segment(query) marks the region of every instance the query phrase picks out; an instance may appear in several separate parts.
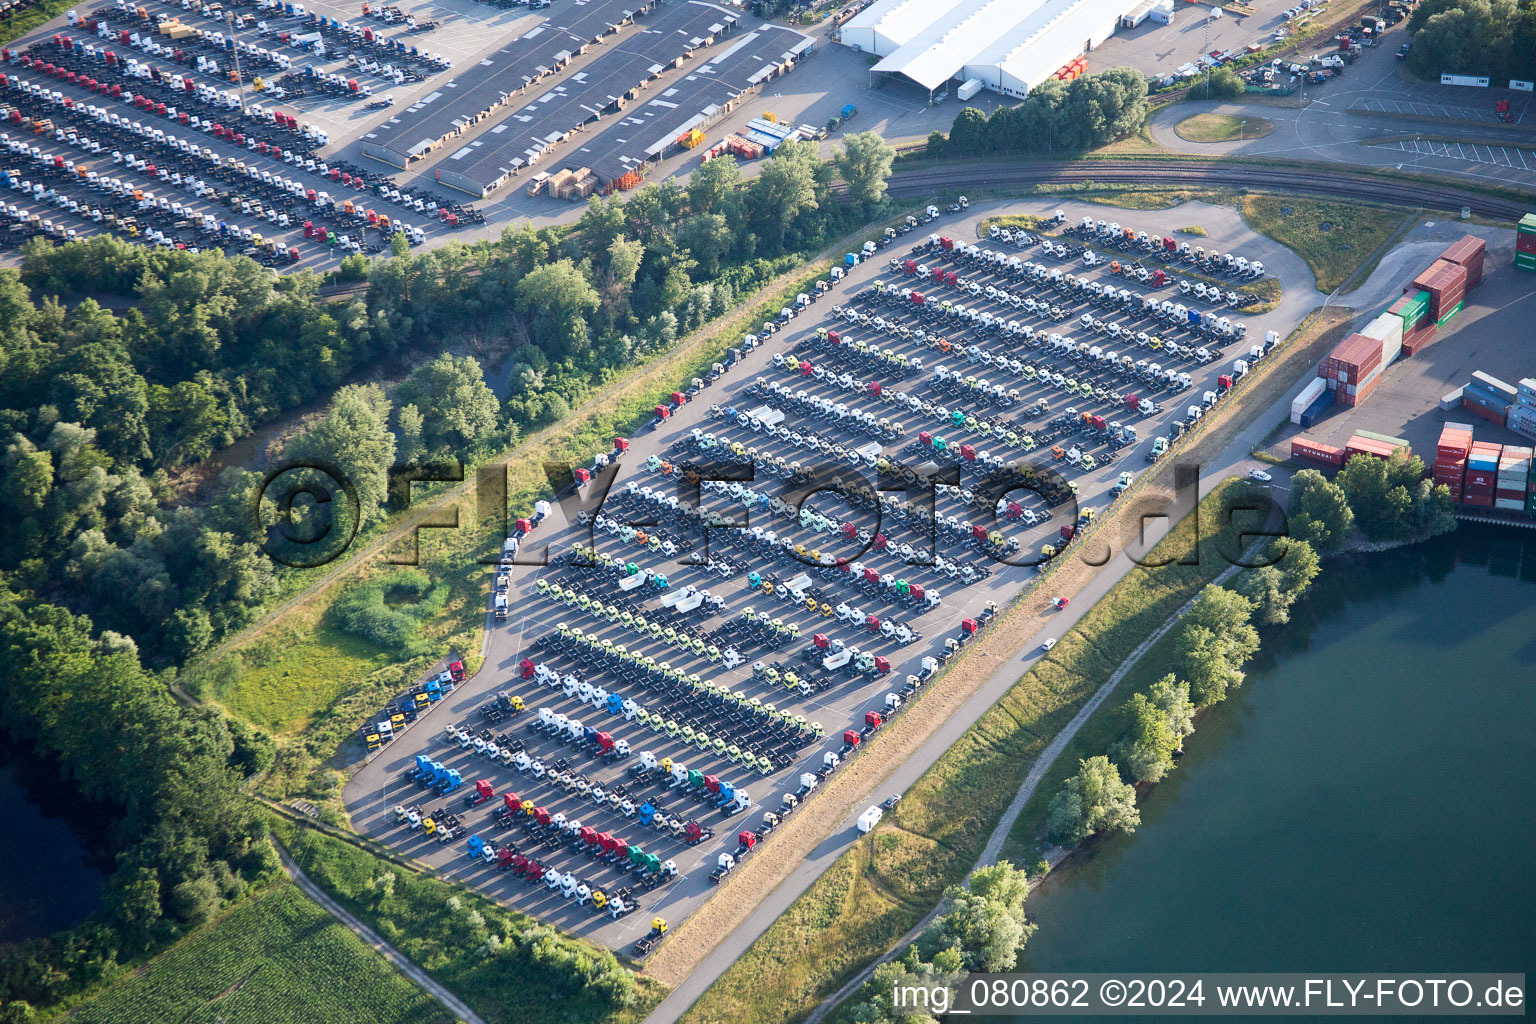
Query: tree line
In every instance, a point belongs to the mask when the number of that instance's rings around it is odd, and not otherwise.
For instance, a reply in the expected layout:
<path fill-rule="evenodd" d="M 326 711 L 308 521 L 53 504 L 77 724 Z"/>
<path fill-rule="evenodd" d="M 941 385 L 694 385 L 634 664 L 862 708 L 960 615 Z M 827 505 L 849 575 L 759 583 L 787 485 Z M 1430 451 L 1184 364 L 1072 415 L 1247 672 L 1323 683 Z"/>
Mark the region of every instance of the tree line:
<path fill-rule="evenodd" d="M 1245 680 L 1244 668 L 1261 647 L 1258 627 L 1287 624 L 1294 603 L 1306 593 L 1321 571 L 1321 554 L 1339 549 L 1357 528 L 1369 542 L 1423 540 L 1455 528 L 1454 505 L 1447 488 L 1426 478 L 1423 461 L 1399 452 L 1388 460 L 1360 454 L 1351 458 L 1332 481 L 1315 469 L 1300 470 L 1292 476 L 1286 536 L 1269 540 L 1251 564 L 1257 567 L 1240 569 L 1234 586 L 1207 585 L 1183 616 L 1172 641 L 1171 672 L 1120 707 L 1121 735 L 1104 754 L 1080 760 L 1079 770 L 1052 799 L 1047 812 L 1046 837 L 1053 842 L 1070 847 L 1097 833 L 1134 830 L 1140 822 L 1134 784 L 1158 782 L 1166 775 L 1194 727 L 1194 713 L 1226 699 Z M 1224 516 L 1255 504 L 1240 483 L 1223 494 Z"/>
<path fill-rule="evenodd" d="M 1510 79 L 1536 81 L 1536 5 L 1527 0 L 1423 0 L 1414 9 L 1406 25 L 1413 44 L 1408 60 L 1409 68 L 1420 77 L 1437 80 L 1442 73 L 1488 75 L 1493 86 L 1504 87 Z"/>
<path fill-rule="evenodd" d="M 944 911 L 901 955 L 876 967 L 871 977 L 838 1010 L 836 1020 L 850 1024 L 888 1024 L 897 1020 L 909 1024 L 935 1024 L 941 1017 L 939 1001 L 931 999 L 926 1005 L 896 1007 L 894 1000 L 898 986 L 957 989 L 966 972 L 1004 972 L 1013 970 L 1034 928 L 1025 918 L 1024 902 L 1029 890 L 1027 874 L 1004 859 L 994 865 L 975 869 L 963 885 L 952 885 L 944 892 Z"/>
<path fill-rule="evenodd" d="M 968 106 L 957 115 L 947 137 L 935 131 L 928 137 L 928 155 L 965 158 L 998 154 L 1069 155 L 1086 151 L 1138 132 L 1147 117 L 1147 79 L 1133 68 L 1117 67 L 1066 82 L 1052 78 L 1031 90 L 1022 104 L 998 107 L 990 116 Z"/>
<path fill-rule="evenodd" d="M 508 227 L 498 239 L 415 252 L 397 238 L 389 258 L 345 260 L 342 275 L 366 280 L 368 289 L 337 302 L 323 299 L 320 278 L 308 271 L 279 277 L 245 257 L 143 248 L 109 235 L 58 246 L 42 238 L 27 242 L 19 271 L 0 270 L 0 504 L 13 528 L 0 541 L 0 571 L 36 594 L 65 594 L 101 626 L 129 635 L 157 663 L 180 663 L 243 626 L 279 586 L 273 568 L 260 554 L 261 529 L 248 512 L 255 475 L 230 469 L 190 502 L 177 487 L 177 476 L 283 413 L 330 397 L 321 423 L 288 441 L 285 456 L 339 463 L 358 485 L 361 522 L 369 523 L 387 511 L 387 471 L 450 455 L 473 464 L 528 431 L 563 418 L 597 386 L 731 308 L 745 295 L 881 209 L 893 152 L 872 133 L 848 137 L 838 158 L 822 162 L 812 146 L 786 142 L 748 183 L 733 156 L 698 167 L 687 184 L 651 183 L 622 201 L 594 197 L 574 226 L 556 228 Z M 448 340 L 511 352 L 506 396 L 498 399 L 472 357 L 446 355 L 419 367 L 393 395 L 350 379 L 448 348 Z M 840 174 L 853 201 L 835 202 L 829 185 Z"/>

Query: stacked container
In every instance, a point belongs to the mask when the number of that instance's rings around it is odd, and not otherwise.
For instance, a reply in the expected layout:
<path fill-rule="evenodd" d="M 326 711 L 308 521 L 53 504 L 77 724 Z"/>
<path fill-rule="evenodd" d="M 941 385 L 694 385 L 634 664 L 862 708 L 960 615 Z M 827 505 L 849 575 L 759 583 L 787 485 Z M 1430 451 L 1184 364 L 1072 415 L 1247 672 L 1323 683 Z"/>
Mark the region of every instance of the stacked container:
<path fill-rule="evenodd" d="M 1382 366 L 1390 365 L 1400 354 L 1403 347 L 1403 322 L 1402 318 L 1389 312 L 1378 316 L 1359 333 L 1363 336 L 1378 340 L 1382 343 Z"/>
<path fill-rule="evenodd" d="M 1464 236 L 1441 254 L 1440 259 L 1463 267 L 1466 272 L 1465 290 L 1470 291 L 1482 281 L 1486 244 L 1483 239 L 1470 234 Z"/>
<path fill-rule="evenodd" d="M 1448 486 L 1454 501 L 1461 502 L 1463 494 L 1463 483 L 1473 438 L 1472 427 L 1466 424 L 1448 423 L 1443 427 L 1437 446 L 1433 474 L 1434 483 Z"/>
<path fill-rule="evenodd" d="M 1320 375 L 1328 382 L 1325 386 L 1334 391 L 1339 402 L 1347 406 L 1354 406 L 1363 402 L 1374 388 L 1384 367 L 1382 360 L 1382 340 L 1352 333 L 1346 338 L 1323 360 Z"/>
<path fill-rule="evenodd" d="M 1311 380 L 1298 396 L 1293 401 L 1291 408 L 1291 423 L 1308 427 L 1312 424 L 1305 422 L 1310 412 L 1310 417 L 1314 423 L 1316 416 L 1331 400 L 1331 396 L 1326 387 L 1325 378 L 1318 377 Z M 1319 402 L 1323 403 L 1316 412 L 1312 411 L 1312 407 Z"/>
<path fill-rule="evenodd" d="M 1518 223 L 1514 259 L 1514 266 L 1518 269 L 1530 272 L 1536 272 L 1536 212 L 1524 216 Z"/>
<path fill-rule="evenodd" d="M 1492 508 L 1494 504 L 1500 459 L 1503 448 L 1497 444 L 1474 441 L 1470 447 L 1463 487 L 1463 503 L 1474 506 Z"/>
<path fill-rule="evenodd" d="M 1356 455 L 1368 455 L 1388 460 L 1397 450 L 1402 450 L 1406 456 L 1411 456 L 1411 449 L 1405 444 L 1395 443 L 1356 433 L 1349 440 L 1344 449 L 1344 461 Z"/>
<path fill-rule="evenodd" d="M 1536 379 L 1526 377 L 1520 381 L 1514 404 L 1510 407 L 1507 422 L 1509 428 L 1528 437 L 1536 438 Z"/>
<path fill-rule="evenodd" d="M 1436 328 L 1434 320 L 1429 318 L 1430 296 L 1428 292 L 1409 288 L 1387 311 L 1403 320 L 1403 356 L 1411 357 L 1434 340 Z"/>
<path fill-rule="evenodd" d="M 1500 456 L 1494 503 L 1495 508 L 1512 511 L 1525 511 L 1527 503 L 1527 493 L 1532 461 L 1532 449 L 1528 447 L 1505 445 Z"/>
<path fill-rule="evenodd" d="M 1404 292 L 1427 291 L 1430 298 L 1428 316 L 1439 326 L 1443 326 L 1459 311 L 1464 301 L 1467 288 L 1467 269 L 1441 258 L 1418 276 Z"/>
<path fill-rule="evenodd" d="M 1301 438 L 1297 438 L 1292 440 L 1291 449 L 1292 458 L 1330 467 L 1337 468 L 1342 467 L 1344 455 L 1343 449 L 1319 442 Z"/>
<path fill-rule="evenodd" d="M 1530 474 L 1528 475 L 1527 495 L 1527 511 L 1536 515 L 1536 459 L 1532 459 Z"/>
<path fill-rule="evenodd" d="M 1515 388 L 1503 381 L 1481 371 L 1475 371 L 1467 385 L 1463 388 L 1462 401 L 1463 408 L 1499 426 L 1506 426 L 1511 408 L 1519 394 Z"/>

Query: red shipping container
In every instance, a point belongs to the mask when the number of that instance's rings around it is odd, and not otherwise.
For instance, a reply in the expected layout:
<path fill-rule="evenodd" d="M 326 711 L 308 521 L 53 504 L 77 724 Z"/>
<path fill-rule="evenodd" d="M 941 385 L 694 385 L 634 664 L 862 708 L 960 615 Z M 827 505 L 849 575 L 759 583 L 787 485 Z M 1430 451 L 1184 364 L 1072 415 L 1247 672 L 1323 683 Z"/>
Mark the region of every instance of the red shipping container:
<path fill-rule="evenodd" d="M 1500 499 L 1524 501 L 1526 496 L 1524 490 L 1508 490 L 1501 488 L 1495 489 L 1495 496 Z"/>
<path fill-rule="evenodd" d="M 1436 332 L 1436 322 L 1434 318 L 1426 316 L 1419 326 L 1404 334 L 1403 343 L 1403 355 L 1409 358 L 1426 347 L 1434 341 Z"/>
<path fill-rule="evenodd" d="M 1291 442 L 1291 457 L 1319 463 L 1337 468 L 1343 464 L 1343 450 L 1327 444 L 1296 438 Z"/>
<path fill-rule="evenodd" d="M 1492 508 L 1494 499 L 1492 495 L 1477 495 L 1468 493 L 1464 493 L 1462 497 L 1462 503 L 1472 506 L 1488 508 Z"/>
<path fill-rule="evenodd" d="M 1442 259 L 1438 260 L 1414 280 L 1411 286 L 1414 290 L 1428 291 L 1430 295 L 1429 319 L 1437 321 L 1465 297 L 1467 272 L 1465 268 Z"/>
<path fill-rule="evenodd" d="M 1481 470 L 1469 467 L 1466 471 L 1464 479 L 1466 487 L 1492 488 L 1496 481 L 1496 472 L 1489 470 Z"/>
<path fill-rule="evenodd" d="M 1536 234 L 1528 234 L 1522 233 L 1517 235 L 1515 246 L 1517 252 L 1531 253 L 1536 255 Z"/>
<path fill-rule="evenodd" d="M 1464 403 L 1461 407 L 1463 411 L 1469 412 L 1498 426 L 1503 427 L 1506 423 L 1506 417 L 1474 403 Z"/>
<path fill-rule="evenodd" d="M 1483 276 L 1486 245 L 1483 239 L 1469 234 L 1454 243 L 1441 255 L 1440 259 L 1462 266 L 1466 271 L 1466 289 L 1470 290 L 1479 284 Z"/>

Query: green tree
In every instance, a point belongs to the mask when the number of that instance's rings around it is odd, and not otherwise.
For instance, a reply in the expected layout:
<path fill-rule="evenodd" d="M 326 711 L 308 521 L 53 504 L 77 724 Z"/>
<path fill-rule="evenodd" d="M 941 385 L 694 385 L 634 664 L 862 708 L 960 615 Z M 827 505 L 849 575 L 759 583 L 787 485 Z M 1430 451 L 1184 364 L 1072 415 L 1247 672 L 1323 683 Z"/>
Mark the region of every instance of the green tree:
<path fill-rule="evenodd" d="M 1249 600 L 1235 591 L 1212 584 L 1205 588 L 1184 617 L 1177 635 L 1174 669 L 1178 677 L 1189 682 L 1191 698 L 1199 708 L 1224 700 L 1229 689 L 1241 685 L 1244 678 L 1243 666 L 1259 649 L 1258 633 L 1251 620 L 1254 607 Z"/>
<path fill-rule="evenodd" d="M 1124 705 L 1122 712 L 1127 722 L 1127 732 L 1110 750 L 1110 755 L 1128 774 L 1133 781 L 1159 782 L 1173 766 L 1173 754 L 1178 748 L 1179 741 L 1167 714 L 1153 702 L 1147 694 L 1137 693 Z"/>
<path fill-rule="evenodd" d="M 397 463 L 402 466 L 414 466 L 426 452 L 424 419 L 420 411 L 415 405 L 407 404 L 400 407 L 397 413 L 397 436 L 396 455 Z"/>
<path fill-rule="evenodd" d="M 1207 75 L 1204 87 L 1190 90 L 1188 98 L 1215 99 L 1220 98 L 1229 99 L 1243 96 L 1245 89 L 1245 85 L 1241 78 L 1229 67 L 1224 66 L 1215 69 Z"/>
<path fill-rule="evenodd" d="M 1348 498 L 1340 487 L 1315 469 L 1305 469 L 1293 474 L 1289 510 L 1292 536 L 1310 543 L 1317 551 L 1334 550 L 1343 543 L 1354 525 L 1355 517 Z"/>
<path fill-rule="evenodd" d="M 496 429 L 500 404 L 486 383 L 479 363 L 471 356 L 456 357 L 445 353 L 419 369 L 399 388 L 398 397 L 403 404 L 414 405 L 421 413 L 427 447 L 434 452 L 450 449 L 462 452 L 488 436 Z"/>
<path fill-rule="evenodd" d="M 1053 842 L 1071 846 L 1098 832 L 1120 831 L 1133 832 L 1140 823 L 1134 788 L 1122 780 L 1118 768 L 1104 755 L 1080 761 L 1079 772 L 1067 781 L 1051 802 L 1047 816 L 1047 834 Z"/>
<path fill-rule="evenodd" d="M 843 141 L 843 150 L 836 158 L 838 170 L 847 184 L 851 198 L 867 207 L 873 207 L 884 198 L 896 151 L 876 132 L 868 131 L 846 135 Z"/>
<path fill-rule="evenodd" d="M 351 385 L 338 390 L 323 420 L 313 428 L 295 437 L 285 445 L 285 454 L 292 459 L 311 459 L 335 464 L 345 473 L 358 491 L 359 521 L 366 526 L 376 520 L 388 498 L 388 476 L 396 461 L 396 439 L 387 424 L 391 404 L 377 385 Z"/>
<path fill-rule="evenodd" d="M 695 216 L 713 213 L 728 215 L 736 210 L 737 192 L 743 182 L 738 162 L 734 156 L 726 154 L 705 162 L 691 173 L 686 188 L 687 206 Z"/>
<path fill-rule="evenodd" d="M 1165 717 L 1174 736 L 1177 750 L 1183 750 L 1183 740 L 1194 733 L 1194 705 L 1190 698 L 1189 684 L 1177 681 L 1171 672 L 1149 686 L 1148 699 Z"/>
<path fill-rule="evenodd" d="M 1254 604 L 1256 620 L 1263 625 L 1279 625 L 1289 621 L 1291 607 L 1307 590 L 1320 571 L 1320 559 L 1312 545 L 1302 539 L 1286 538 L 1274 542 L 1284 550 L 1277 563 L 1243 572 L 1238 579 L 1237 590 Z"/>
<path fill-rule="evenodd" d="M 534 339 L 545 352 L 557 358 L 586 352 L 591 347 L 587 321 L 600 306 L 600 296 L 579 268 L 568 258 L 543 264 L 528 272 L 516 286 L 516 303 L 519 314 L 528 319 Z"/>

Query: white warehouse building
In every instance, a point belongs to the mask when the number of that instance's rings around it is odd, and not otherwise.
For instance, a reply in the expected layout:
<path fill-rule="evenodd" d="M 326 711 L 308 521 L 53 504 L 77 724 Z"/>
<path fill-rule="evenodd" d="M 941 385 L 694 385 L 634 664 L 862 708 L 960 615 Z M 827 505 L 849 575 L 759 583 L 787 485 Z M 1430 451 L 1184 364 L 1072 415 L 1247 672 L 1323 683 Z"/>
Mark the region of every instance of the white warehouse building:
<path fill-rule="evenodd" d="M 953 80 L 966 84 L 968 91 L 983 88 L 1021 99 L 1032 88 L 1051 77 L 1064 65 L 1109 39 L 1124 16 L 1141 17 L 1160 5 L 1148 0 L 877 0 L 841 28 L 841 43 L 881 58 L 872 71 L 902 76 L 934 93 Z"/>

